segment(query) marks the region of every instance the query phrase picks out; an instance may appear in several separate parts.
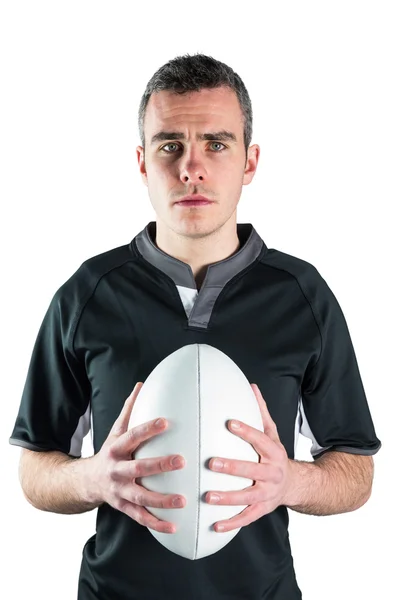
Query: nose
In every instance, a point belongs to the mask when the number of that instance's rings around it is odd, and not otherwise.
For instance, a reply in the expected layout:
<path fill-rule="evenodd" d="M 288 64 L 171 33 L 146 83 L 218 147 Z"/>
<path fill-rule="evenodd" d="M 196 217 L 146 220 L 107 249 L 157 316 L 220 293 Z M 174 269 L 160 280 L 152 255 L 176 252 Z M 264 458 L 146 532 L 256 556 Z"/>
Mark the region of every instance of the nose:
<path fill-rule="evenodd" d="M 193 183 L 195 184 L 199 181 L 203 181 L 204 179 L 203 175 L 200 174 L 196 172 L 189 172 L 187 173 L 182 173 L 180 178 L 182 182 L 187 183 Z"/>
<path fill-rule="evenodd" d="M 189 155 L 182 159 L 180 170 L 180 180 L 185 183 L 193 183 L 195 184 L 206 179 L 206 175 L 205 168 L 201 160 L 192 153 L 189 157 Z"/>
<path fill-rule="evenodd" d="M 199 181 L 203 181 L 204 179 L 203 175 L 195 173 L 183 173 L 180 178 L 182 182 L 187 183 L 196 183 Z"/>

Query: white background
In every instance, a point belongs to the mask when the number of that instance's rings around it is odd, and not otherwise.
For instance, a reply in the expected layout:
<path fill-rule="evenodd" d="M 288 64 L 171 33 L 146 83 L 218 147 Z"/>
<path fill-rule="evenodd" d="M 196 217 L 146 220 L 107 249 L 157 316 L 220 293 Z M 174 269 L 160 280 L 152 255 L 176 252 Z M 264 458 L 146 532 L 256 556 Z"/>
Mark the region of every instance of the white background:
<path fill-rule="evenodd" d="M 136 111 L 148 80 L 161 65 L 178 55 L 200 51 L 228 64 L 242 77 L 252 99 L 254 115 L 253 142 L 261 146 L 260 164 L 252 184 L 244 187 L 238 210 L 238 222 L 251 222 L 267 245 L 308 261 L 315 265 L 335 294 L 347 319 L 377 435 L 384 445 L 375 458 L 375 475 L 372 498 L 357 512 L 318 518 L 289 511 L 291 542 L 298 582 L 305 600 L 394 598 L 398 593 L 398 558 L 399 518 L 398 502 L 399 342 L 399 219 L 395 216 L 399 203 L 399 106 L 399 3 L 386 1 L 286 2 L 202 2 L 18 1 L 1 2 L 0 22 L 1 314 L 2 318 L 1 373 L 2 394 L 1 569 L 0 596 L 14 599 L 69 600 L 75 598 L 82 546 L 94 532 L 95 513 L 63 516 L 38 511 L 25 502 L 16 476 L 20 449 L 7 443 L 15 421 L 35 337 L 54 292 L 87 258 L 130 241 L 155 216 L 138 171 L 135 149 L 139 142 Z M 301 437 L 296 458 L 310 460 L 309 441 Z M 85 438 L 85 454 L 90 453 L 90 440 Z"/>

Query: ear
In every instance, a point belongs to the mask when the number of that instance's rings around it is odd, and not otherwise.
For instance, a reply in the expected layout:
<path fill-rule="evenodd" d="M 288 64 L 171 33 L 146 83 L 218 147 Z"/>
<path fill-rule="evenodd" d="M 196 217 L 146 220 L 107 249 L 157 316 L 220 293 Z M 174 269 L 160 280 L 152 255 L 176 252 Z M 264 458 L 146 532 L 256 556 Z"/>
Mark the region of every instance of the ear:
<path fill-rule="evenodd" d="M 146 167 L 145 162 L 145 152 L 143 147 L 139 146 L 137 146 L 136 150 L 138 163 L 139 165 L 139 171 L 141 175 L 143 183 L 147 186 L 148 184 Z"/>
<path fill-rule="evenodd" d="M 256 144 L 253 145 L 248 148 L 248 155 L 245 167 L 243 178 L 243 185 L 250 184 L 255 174 L 257 168 L 260 152 L 260 147 Z"/>

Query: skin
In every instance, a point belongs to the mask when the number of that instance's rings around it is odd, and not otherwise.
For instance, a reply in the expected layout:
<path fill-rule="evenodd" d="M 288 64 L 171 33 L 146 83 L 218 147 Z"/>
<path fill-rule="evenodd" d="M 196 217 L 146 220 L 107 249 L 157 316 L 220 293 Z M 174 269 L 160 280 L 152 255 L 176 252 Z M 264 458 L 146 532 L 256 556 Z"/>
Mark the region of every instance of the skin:
<path fill-rule="evenodd" d="M 235 253 L 240 247 L 236 229 L 238 204 L 243 186 L 252 182 L 258 163 L 260 151 L 258 144 L 250 146 L 247 159 L 244 146 L 242 113 L 236 95 L 231 89 L 221 88 L 180 95 L 165 91 L 152 95 L 147 106 L 144 128 L 146 153 L 141 145 L 137 147 L 139 170 L 156 214 L 156 244 L 161 250 L 191 266 L 199 290 L 209 264 L 222 260 Z M 239 430 L 232 429 L 232 420 L 228 424 L 230 431 L 251 443 L 260 456 L 259 464 L 220 458 L 223 467 L 217 468 L 216 458 L 210 460 L 209 468 L 253 479 L 255 486 L 236 492 L 208 492 L 206 502 L 224 504 L 249 505 L 242 513 L 226 522 L 215 523 L 215 531 L 226 531 L 246 525 L 284 503 L 302 513 L 313 509 L 315 515 L 356 509 L 369 498 L 372 482 L 373 458 L 332 452 L 309 464 L 299 461 L 290 461 L 256 383 L 252 386 L 263 416 L 265 429 L 263 433 L 242 423 Z M 205 207 L 181 208 L 174 204 L 179 198 L 192 193 L 202 194 L 216 202 Z M 197 140 L 196 134 L 222 130 L 232 131 L 235 135 L 237 142 Z M 339 498 L 335 487 L 344 476 L 356 482 L 358 490 Z M 308 495 L 318 484 L 321 473 L 325 476 L 324 485 L 329 494 L 320 503 Z M 184 133 L 183 139 L 176 140 L 172 136 L 152 144 L 152 137 L 160 131 Z M 332 491 L 325 475 L 328 471 L 331 475 Z"/>
<path fill-rule="evenodd" d="M 151 96 L 146 112 L 145 125 L 146 154 L 141 146 L 137 147 L 139 169 L 157 216 L 156 244 L 161 250 L 190 265 L 198 288 L 200 290 L 208 265 L 233 255 L 239 248 L 236 226 L 236 211 L 242 187 L 252 181 L 257 167 L 260 149 L 258 145 L 250 146 L 246 161 L 242 116 L 236 95 L 229 89 L 215 89 L 180 95 L 162 92 Z M 141 477 L 185 467 L 185 458 L 179 455 L 177 465 L 171 465 L 172 456 L 138 460 L 131 459 L 137 447 L 144 441 L 162 433 L 169 425 L 164 418 L 160 429 L 155 426 L 156 420 L 128 429 L 130 414 L 143 383 L 138 382 L 125 404 L 100 451 L 90 458 L 74 459 L 60 452 L 38 452 L 22 449 L 20 471 L 21 486 L 28 501 L 39 509 L 68 514 L 85 512 L 106 503 L 126 514 L 143 526 L 165 533 L 176 532 L 175 523 L 157 519 L 144 507 L 177 508 L 173 503 L 176 495 L 151 492 L 139 484 Z M 248 525 L 283 504 L 299 512 L 317 515 L 336 514 L 357 509 L 365 503 L 371 494 L 373 471 L 373 457 L 331 451 L 311 463 L 289 460 L 267 408 L 267 404 L 256 384 L 251 384 L 262 413 L 264 431 L 259 431 L 242 422 L 239 430 L 232 429 L 232 421 L 228 421 L 229 430 L 251 444 L 261 458 L 257 463 L 214 457 L 209 462 L 208 468 L 254 480 L 253 486 L 234 492 L 208 491 L 204 500 L 211 503 L 213 492 L 221 496 L 217 504 L 246 505 L 246 509 L 231 519 L 213 524 L 215 531 L 227 531 Z M 215 201 L 211 206 L 186 208 L 174 206 L 176 200 L 193 193 L 201 194 Z M 228 130 L 236 135 L 236 142 L 196 140 L 196 134 Z M 151 137 L 159 131 L 181 131 L 185 138 L 178 141 L 168 140 L 151 145 Z M 177 495 L 183 508 L 186 503 L 185 497 Z M 223 468 L 216 468 L 216 458 L 221 460 Z"/>
<path fill-rule="evenodd" d="M 156 214 L 156 244 L 161 250 L 190 265 L 198 288 L 200 288 L 208 265 L 222 260 L 234 254 L 240 247 L 237 231 L 237 207 L 242 191 L 242 186 L 250 184 L 256 172 L 260 151 L 259 145 L 255 144 L 249 147 L 247 159 L 244 143 L 243 118 L 237 96 L 230 88 L 207 89 L 182 95 L 164 91 L 152 95 L 147 106 L 144 127 L 146 150 L 141 145 L 136 148 L 139 169 L 143 182 L 148 188 L 149 197 Z M 214 201 L 211 205 L 195 207 L 182 207 L 173 203 L 189 194 L 201 194 Z M 196 134 L 219 132 L 223 130 L 234 133 L 237 141 L 208 140 L 197 140 Z M 184 133 L 184 139 L 177 140 L 169 139 L 152 143 L 152 137 L 160 131 Z"/>
<path fill-rule="evenodd" d="M 172 464 L 173 455 L 148 459 L 132 459 L 136 448 L 143 442 L 163 433 L 168 427 L 168 421 L 161 418 L 161 427 L 156 427 L 156 419 L 128 429 L 131 412 L 144 382 L 138 382 L 123 407 L 100 451 L 92 457 L 75 459 L 57 451 L 39 452 L 23 449 L 21 454 L 20 471 L 21 486 L 27 499 L 37 509 L 65 514 L 75 514 L 92 510 L 105 502 L 142 525 L 163 533 L 175 533 L 177 528 L 172 521 L 160 520 L 149 512 L 146 507 L 177 509 L 186 505 L 185 496 L 152 492 L 141 486 L 140 478 L 186 467 L 184 456 L 177 455 L 177 464 Z M 269 414 L 266 403 L 256 384 L 251 384 L 260 408 L 264 428 L 263 432 L 241 422 L 238 430 L 233 429 L 232 422 L 228 422 L 229 431 L 251 444 L 260 457 L 258 463 L 217 457 L 210 458 L 209 469 L 254 480 L 254 485 L 237 492 L 207 491 L 205 502 L 212 502 L 211 496 L 213 492 L 220 496 L 219 504 L 247 506 L 245 510 L 228 520 L 215 522 L 214 527 L 215 532 L 227 531 L 248 525 L 282 504 L 302 513 L 317 515 L 337 514 L 354 510 L 362 506 L 370 498 L 373 472 L 373 457 L 348 454 L 341 452 L 329 452 L 312 463 L 289 460 L 284 447 L 280 441 L 276 426 Z M 224 464 L 221 469 L 214 466 L 217 458 Z M 176 498 L 181 501 L 180 505 L 172 504 Z"/>

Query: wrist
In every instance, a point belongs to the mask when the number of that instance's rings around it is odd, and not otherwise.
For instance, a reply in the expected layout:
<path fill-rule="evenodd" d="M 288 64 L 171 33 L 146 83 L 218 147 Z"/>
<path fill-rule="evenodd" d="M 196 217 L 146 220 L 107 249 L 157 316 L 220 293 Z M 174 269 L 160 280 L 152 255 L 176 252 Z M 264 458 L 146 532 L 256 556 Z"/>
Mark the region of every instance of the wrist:
<path fill-rule="evenodd" d="M 313 464 L 308 462 L 288 459 L 288 465 L 287 482 L 283 499 L 282 504 L 289 508 L 299 507 L 304 499 L 304 486 L 307 485 L 307 477 L 311 466 L 312 469 Z"/>
<path fill-rule="evenodd" d="M 92 508 L 100 506 L 104 501 L 101 491 L 100 480 L 97 473 L 97 455 L 86 458 L 82 458 L 74 461 L 73 468 L 76 482 L 80 497 L 83 502 Z"/>

